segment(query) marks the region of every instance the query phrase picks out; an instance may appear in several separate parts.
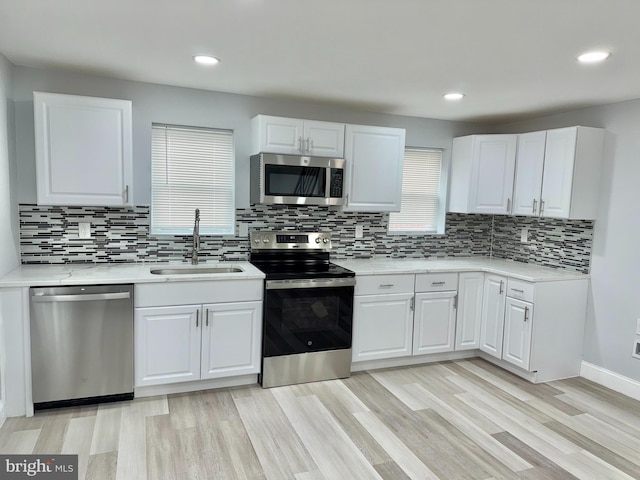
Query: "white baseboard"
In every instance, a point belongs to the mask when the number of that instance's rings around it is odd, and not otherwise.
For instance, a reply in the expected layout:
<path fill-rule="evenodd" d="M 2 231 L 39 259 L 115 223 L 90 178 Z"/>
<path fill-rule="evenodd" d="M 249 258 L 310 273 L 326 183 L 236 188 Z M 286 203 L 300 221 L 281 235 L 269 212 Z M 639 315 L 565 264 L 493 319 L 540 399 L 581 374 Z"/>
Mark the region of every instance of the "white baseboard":
<path fill-rule="evenodd" d="M 590 363 L 582 361 L 580 375 L 585 378 L 606 387 L 640 401 L 640 382 L 634 380 L 606 369 Z"/>
<path fill-rule="evenodd" d="M 394 367 L 409 366 L 429 363 L 442 361 L 455 360 L 470 358 L 477 356 L 477 350 L 468 350 L 466 351 L 451 352 L 419 356 L 403 357 L 378 360 L 371 360 L 352 363 L 351 371 L 354 372 Z"/>
<path fill-rule="evenodd" d="M 231 377 L 227 378 L 198 381 L 171 384 L 137 387 L 134 388 L 134 394 L 135 398 L 147 397 L 151 396 L 192 392 L 211 389 L 257 384 L 257 375 L 243 375 L 245 376 Z"/>
<path fill-rule="evenodd" d="M 6 410 L 5 405 L 3 401 L 0 401 L 0 426 L 1 428 L 7 418 L 6 414 Z"/>

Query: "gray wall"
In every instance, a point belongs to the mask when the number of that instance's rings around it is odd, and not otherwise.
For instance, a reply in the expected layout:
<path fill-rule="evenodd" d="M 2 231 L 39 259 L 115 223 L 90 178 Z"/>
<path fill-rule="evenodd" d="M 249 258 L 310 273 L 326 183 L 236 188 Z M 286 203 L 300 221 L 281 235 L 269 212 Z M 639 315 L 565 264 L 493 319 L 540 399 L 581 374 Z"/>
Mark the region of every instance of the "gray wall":
<path fill-rule="evenodd" d="M 479 127 L 470 124 L 372 113 L 339 107 L 214 92 L 119 80 L 68 72 L 19 67 L 14 68 L 17 153 L 19 171 L 20 203 L 35 203 L 35 149 L 33 137 L 33 91 L 40 91 L 126 99 L 132 100 L 133 108 L 134 204 L 148 206 L 150 199 L 151 123 L 160 123 L 234 129 L 236 156 L 236 208 L 248 207 L 248 169 L 251 143 L 250 130 L 250 119 L 260 113 L 273 115 L 357 124 L 363 124 L 405 128 L 407 132 L 406 141 L 407 146 L 445 148 L 445 161 L 449 160 L 452 137 L 478 131 Z"/>
<path fill-rule="evenodd" d="M 640 315 L 640 249 L 638 239 L 640 235 L 640 185 L 640 99 L 600 107 L 577 110 L 563 114 L 534 119 L 503 126 L 502 131 L 521 132 L 575 125 L 601 127 L 606 129 L 604 162 L 600 190 L 600 206 L 597 219 L 595 223 L 591 269 L 591 291 L 585 335 L 584 360 L 640 382 L 640 361 L 631 356 L 637 319 Z"/>

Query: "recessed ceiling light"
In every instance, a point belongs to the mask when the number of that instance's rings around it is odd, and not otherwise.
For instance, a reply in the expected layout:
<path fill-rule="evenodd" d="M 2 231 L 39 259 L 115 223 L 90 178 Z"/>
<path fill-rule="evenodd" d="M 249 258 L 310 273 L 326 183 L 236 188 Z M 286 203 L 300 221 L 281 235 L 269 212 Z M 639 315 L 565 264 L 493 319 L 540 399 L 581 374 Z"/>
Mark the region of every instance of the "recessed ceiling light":
<path fill-rule="evenodd" d="M 208 65 L 213 65 L 218 63 L 221 61 L 217 58 L 212 56 L 204 55 L 196 55 L 192 58 L 198 63 Z"/>
<path fill-rule="evenodd" d="M 442 96 L 447 100 L 461 100 L 465 95 L 461 93 L 458 93 L 453 92 L 445 94 Z"/>
<path fill-rule="evenodd" d="M 604 60 L 608 58 L 612 53 L 605 51 L 593 51 L 591 52 L 587 52 L 577 57 L 580 62 L 585 63 L 596 63 Z"/>

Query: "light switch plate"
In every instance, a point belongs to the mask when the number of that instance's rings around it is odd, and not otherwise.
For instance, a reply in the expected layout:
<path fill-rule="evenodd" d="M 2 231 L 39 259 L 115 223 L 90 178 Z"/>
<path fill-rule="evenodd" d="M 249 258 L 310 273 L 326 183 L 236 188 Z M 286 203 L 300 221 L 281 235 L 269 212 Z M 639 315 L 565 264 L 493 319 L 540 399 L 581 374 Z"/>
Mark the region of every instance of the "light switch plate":
<path fill-rule="evenodd" d="M 527 243 L 528 241 L 528 229 L 526 228 L 522 228 L 521 233 L 521 237 L 520 239 L 521 243 Z"/>
<path fill-rule="evenodd" d="M 636 335 L 640 335 L 640 318 L 637 319 L 636 331 Z"/>
<path fill-rule="evenodd" d="M 636 336 L 634 341 L 633 348 L 632 356 L 635 358 L 640 359 L 640 335 Z"/>
<path fill-rule="evenodd" d="M 363 238 L 363 225 L 361 224 L 357 224 L 355 227 L 355 238 Z"/>
<path fill-rule="evenodd" d="M 88 222 L 80 222 L 78 225 L 78 238 L 82 238 L 84 239 L 91 238 L 91 224 Z"/>
<path fill-rule="evenodd" d="M 241 237 L 247 237 L 248 235 L 248 226 L 246 223 L 242 223 L 240 224 L 239 225 L 239 232 L 238 236 Z"/>

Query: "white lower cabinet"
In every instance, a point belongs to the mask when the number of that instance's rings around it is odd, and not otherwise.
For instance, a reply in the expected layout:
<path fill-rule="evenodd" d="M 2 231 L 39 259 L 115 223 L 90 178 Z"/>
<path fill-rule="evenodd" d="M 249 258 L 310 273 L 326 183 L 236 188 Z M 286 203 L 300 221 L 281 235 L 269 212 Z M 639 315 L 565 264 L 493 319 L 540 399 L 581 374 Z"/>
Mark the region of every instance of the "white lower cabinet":
<path fill-rule="evenodd" d="M 493 275 L 485 275 L 483 294 L 483 303 L 481 319 L 480 342 L 480 350 L 498 358 L 502 357 L 503 336 L 505 303 L 506 295 L 506 278 L 501 276 Z"/>
<path fill-rule="evenodd" d="M 412 305 L 414 292 L 408 293 L 355 296 L 354 301 L 353 352 L 352 357 L 353 362 L 408 356 L 412 351 L 413 317 Z"/>
<path fill-rule="evenodd" d="M 524 369 L 529 371 L 532 334 L 533 304 L 507 296 L 505 308 L 504 325 L 504 332 L 502 346 L 502 359 Z"/>
<path fill-rule="evenodd" d="M 137 308 L 135 314 L 135 376 L 136 386 L 146 386 L 260 373 L 261 301 L 216 304 Z"/>
<path fill-rule="evenodd" d="M 421 355 L 454 351 L 456 320 L 456 291 L 441 292 L 419 293 L 415 294 L 415 311 L 413 337 L 413 355 Z"/>
<path fill-rule="evenodd" d="M 479 349 L 480 345 L 480 338 L 481 316 L 483 301 L 483 295 L 484 273 L 480 272 L 465 272 L 459 274 L 457 312 L 455 342 L 455 351 Z"/>

